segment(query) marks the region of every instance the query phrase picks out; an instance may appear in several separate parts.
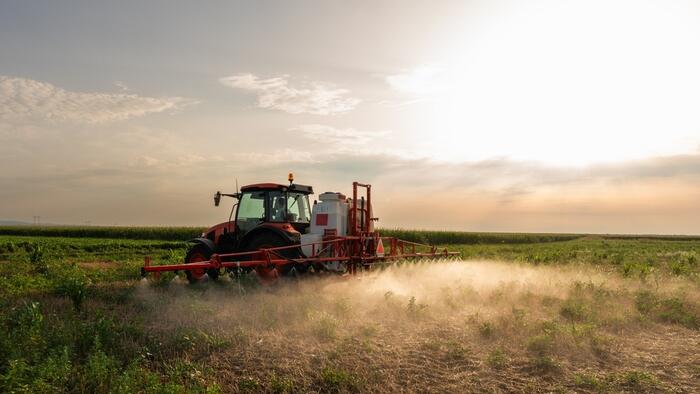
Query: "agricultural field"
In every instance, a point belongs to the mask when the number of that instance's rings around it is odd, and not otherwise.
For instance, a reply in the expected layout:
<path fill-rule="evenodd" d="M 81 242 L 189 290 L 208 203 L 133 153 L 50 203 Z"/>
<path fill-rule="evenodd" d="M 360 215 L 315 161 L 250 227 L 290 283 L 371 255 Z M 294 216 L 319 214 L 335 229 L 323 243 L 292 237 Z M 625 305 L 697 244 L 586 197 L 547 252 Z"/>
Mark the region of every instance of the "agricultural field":
<path fill-rule="evenodd" d="M 461 259 L 447 261 L 405 262 L 355 278 L 329 277 L 287 280 L 274 287 L 259 287 L 251 280 L 224 280 L 193 285 L 172 274 L 144 282 L 138 272 L 146 254 L 157 263 L 176 262 L 184 257 L 187 238 L 202 229 L 49 228 L 41 230 L 0 228 L 0 392 L 396 392 L 698 392 L 700 386 L 700 239 L 685 237 L 588 236 L 569 234 L 488 234 L 386 230 L 407 239 L 442 243 L 461 253 Z"/>

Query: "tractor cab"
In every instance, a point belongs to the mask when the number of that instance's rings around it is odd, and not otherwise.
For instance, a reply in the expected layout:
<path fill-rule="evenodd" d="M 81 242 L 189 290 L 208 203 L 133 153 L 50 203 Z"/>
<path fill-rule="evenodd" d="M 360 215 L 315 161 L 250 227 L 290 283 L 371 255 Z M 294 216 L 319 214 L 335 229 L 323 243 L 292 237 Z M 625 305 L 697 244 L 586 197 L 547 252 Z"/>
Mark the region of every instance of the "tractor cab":
<path fill-rule="evenodd" d="M 222 196 L 234 197 L 237 201 L 233 207 L 228 221 L 211 227 L 201 236 L 212 242 L 216 250 L 222 252 L 226 251 L 230 252 L 244 248 L 256 237 L 263 233 L 274 234 L 283 239 L 286 244 L 299 242 L 300 235 L 309 232 L 311 216 L 311 207 L 308 196 L 314 192 L 311 186 L 293 184 L 290 173 L 290 184 L 262 183 L 243 186 L 238 193 L 226 194 L 217 192 L 214 197 L 215 206 L 218 206 Z"/>
<path fill-rule="evenodd" d="M 241 235 L 245 234 L 264 223 L 272 225 L 282 225 L 287 224 L 292 226 L 294 230 L 300 233 L 307 233 L 310 224 L 311 208 L 308 195 L 313 193 L 312 187 L 294 184 L 288 185 L 266 183 L 246 186 L 241 188 L 236 218 L 236 230 Z"/>

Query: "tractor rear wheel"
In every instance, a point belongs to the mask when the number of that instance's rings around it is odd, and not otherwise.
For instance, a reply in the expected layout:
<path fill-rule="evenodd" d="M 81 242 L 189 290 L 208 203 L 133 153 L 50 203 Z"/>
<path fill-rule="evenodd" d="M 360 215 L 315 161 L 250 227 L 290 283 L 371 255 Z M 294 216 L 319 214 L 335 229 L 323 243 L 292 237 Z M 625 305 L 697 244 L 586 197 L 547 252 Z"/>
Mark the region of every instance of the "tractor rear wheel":
<path fill-rule="evenodd" d="M 261 234 L 249 242 L 246 248 L 247 251 L 254 251 L 262 249 L 282 247 L 292 245 L 281 237 L 271 232 Z M 255 268 L 260 283 L 264 285 L 274 284 L 281 275 L 285 276 L 289 274 L 294 264 L 288 264 L 278 268 L 276 267 L 259 267 Z M 277 252 L 281 257 L 292 259 L 301 257 L 299 251 L 295 247 Z"/>
<path fill-rule="evenodd" d="M 188 264 L 208 261 L 213 253 L 211 249 L 206 246 L 198 243 L 189 250 L 185 258 L 185 264 Z M 196 269 L 192 270 L 185 270 L 187 278 L 190 283 L 196 283 L 202 281 L 206 275 L 212 280 L 217 280 L 219 275 L 219 271 L 212 269 L 207 270 L 203 269 Z"/>

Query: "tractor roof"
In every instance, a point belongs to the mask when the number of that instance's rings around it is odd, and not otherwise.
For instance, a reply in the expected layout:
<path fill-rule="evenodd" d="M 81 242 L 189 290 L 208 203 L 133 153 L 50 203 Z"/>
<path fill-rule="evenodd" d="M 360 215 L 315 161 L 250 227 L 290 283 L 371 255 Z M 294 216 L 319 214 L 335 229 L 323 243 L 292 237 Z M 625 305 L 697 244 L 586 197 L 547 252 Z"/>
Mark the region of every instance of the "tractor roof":
<path fill-rule="evenodd" d="M 241 192 L 250 191 L 273 191 L 277 190 L 282 191 L 291 191 L 306 194 L 313 194 L 313 190 L 311 186 L 301 185 L 296 184 L 288 185 L 279 184 L 273 183 L 261 183 L 257 184 L 248 185 L 241 187 Z"/>

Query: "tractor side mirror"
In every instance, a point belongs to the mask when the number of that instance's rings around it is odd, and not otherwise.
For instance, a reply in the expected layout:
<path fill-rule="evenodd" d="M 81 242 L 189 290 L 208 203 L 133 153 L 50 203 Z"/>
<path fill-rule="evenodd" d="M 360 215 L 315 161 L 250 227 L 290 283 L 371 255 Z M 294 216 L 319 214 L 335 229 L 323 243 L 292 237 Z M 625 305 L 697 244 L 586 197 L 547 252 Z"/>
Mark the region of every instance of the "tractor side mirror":
<path fill-rule="evenodd" d="M 219 206 L 221 198 L 222 195 L 220 191 L 217 191 L 215 195 L 214 196 L 214 204 L 217 208 Z"/>

